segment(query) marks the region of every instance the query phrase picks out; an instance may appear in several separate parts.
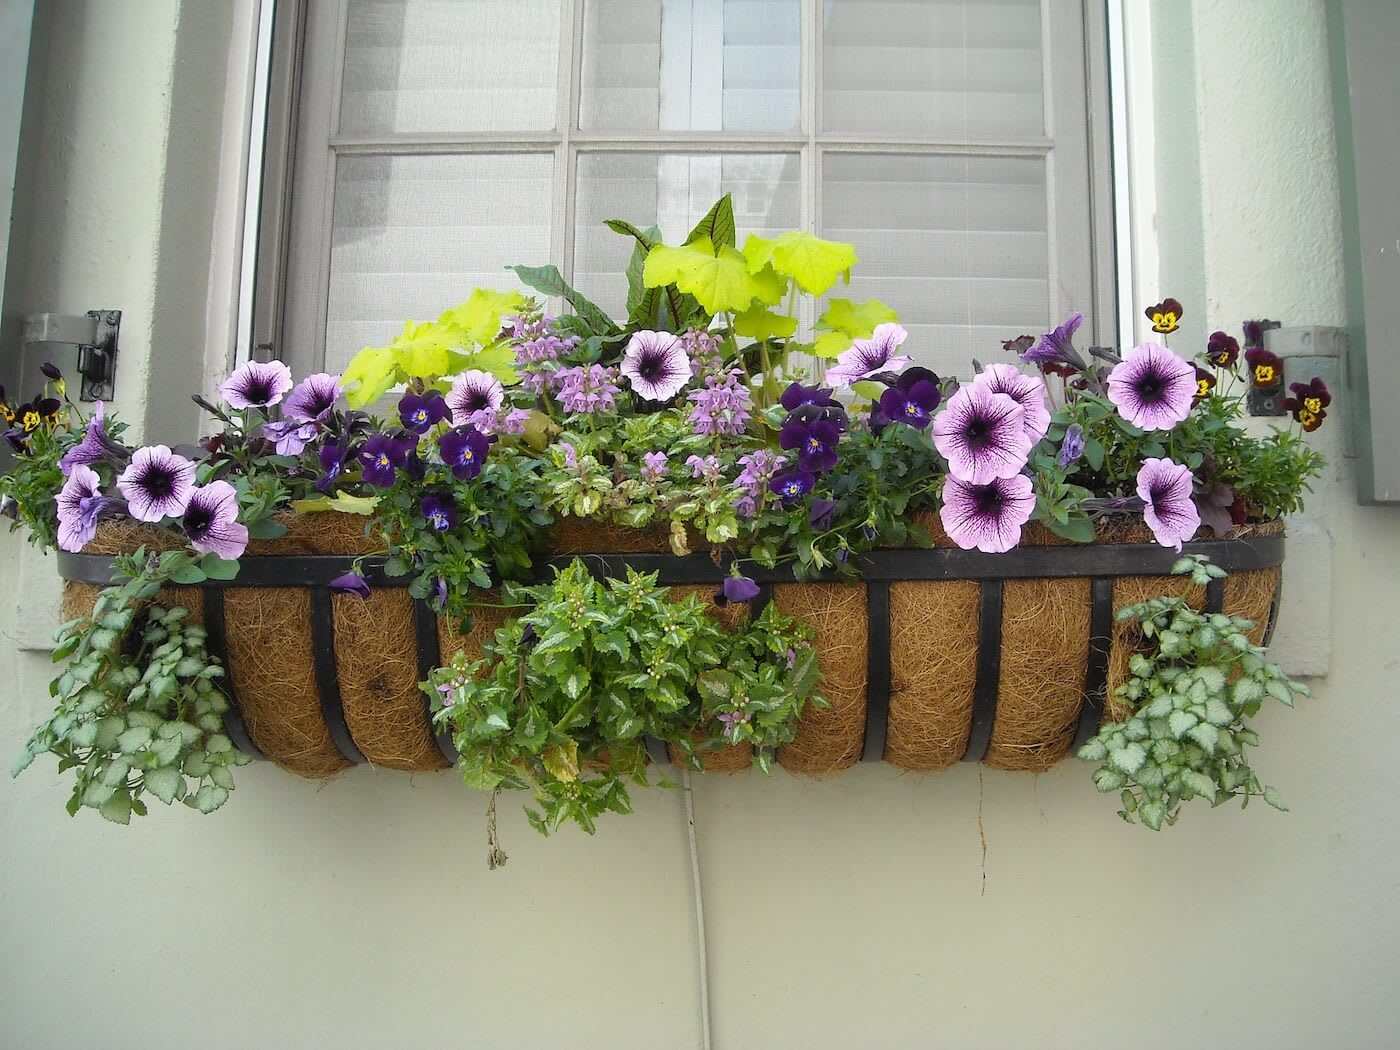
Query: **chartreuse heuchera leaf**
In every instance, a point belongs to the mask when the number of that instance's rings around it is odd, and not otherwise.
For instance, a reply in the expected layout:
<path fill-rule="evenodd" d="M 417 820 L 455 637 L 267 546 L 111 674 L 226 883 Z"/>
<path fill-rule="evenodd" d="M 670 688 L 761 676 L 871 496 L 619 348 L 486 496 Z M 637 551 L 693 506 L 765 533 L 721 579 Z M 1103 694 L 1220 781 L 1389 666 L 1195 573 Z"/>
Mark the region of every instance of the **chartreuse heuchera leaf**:
<path fill-rule="evenodd" d="M 735 333 L 758 340 L 790 337 L 795 333 L 797 326 L 797 319 L 784 314 L 776 313 L 760 301 L 735 317 Z"/>
<path fill-rule="evenodd" d="M 832 359 L 850 347 L 855 338 L 868 338 L 879 324 L 898 320 L 897 313 L 877 299 L 872 299 L 862 304 L 839 298 L 831 298 L 828 310 L 819 317 L 814 327 L 819 333 L 812 347 L 812 353 L 819 358 Z"/>
<path fill-rule="evenodd" d="M 859 261 L 854 246 L 848 243 L 823 240 L 805 231 L 789 231 L 772 240 L 751 233 L 745 242 L 743 252 L 751 271 L 757 273 L 770 263 L 778 274 L 792 278 L 803 291 L 813 295 L 823 295 L 843 276 L 849 279 L 849 271 Z"/>
<path fill-rule="evenodd" d="M 731 246 L 715 247 L 708 238 L 702 237 L 695 241 L 676 247 L 658 244 L 648 254 L 643 274 L 646 287 L 659 287 L 673 284 L 683 292 L 692 295 L 709 314 L 737 313 L 747 310 L 763 289 L 752 273 L 744 256 Z"/>

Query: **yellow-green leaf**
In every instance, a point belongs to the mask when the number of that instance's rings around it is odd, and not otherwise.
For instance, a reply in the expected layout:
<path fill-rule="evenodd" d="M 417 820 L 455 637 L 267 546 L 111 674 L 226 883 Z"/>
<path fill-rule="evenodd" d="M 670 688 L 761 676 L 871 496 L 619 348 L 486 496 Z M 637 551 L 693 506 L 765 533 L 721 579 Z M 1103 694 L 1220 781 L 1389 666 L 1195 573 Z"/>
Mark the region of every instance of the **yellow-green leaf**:
<path fill-rule="evenodd" d="M 342 383 L 347 391 L 347 402 L 353 408 L 362 408 L 379 398 L 395 381 L 396 364 L 394 349 L 387 347 L 367 347 L 360 351 L 351 361 L 342 375 Z"/>
<path fill-rule="evenodd" d="M 774 312 L 759 302 L 735 317 L 735 333 L 758 340 L 765 340 L 777 337 L 785 338 L 795 333 L 797 325 L 797 319 Z"/>
<path fill-rule="evenodd" d="M 449 371 L 449 349 L 459 343 L 459 336 L 451 327 L 432 322 L 416 323 L 411 321 L 406 323 L 403 331 L 391 346 L 399 379 L 418 377 L 427 380 L 433 380 Z"/>
<path fill-rule="evenodd" d="M 470 369 L 486 371 L 508 386 L 519 382 L 519 376 L 514 366 L 514 350 L 508 345 L 488 346 L 475 351 L 449 353 L 449 373 L 453 374 Z"/>
<path fill-rule="evenodd" d="M 338 492 L 334 498 L 322 495 L 312 499 L 293 500 L 290 505 L 294 511 L 301 513 L 313 513 L 334 511 L 365 516 L 372 515 L 379 500 L 379 496 L 354 496 L 344 492 Z"/>
<path fill-rule="evenodd" d="M 827 359 L 835 358 L 852 344 L 852 337 L 843 332 L 837 331 L 823 333 L 816 338 L 811 351 L 817 357 Z"/>
<path fill-rule="evenodd" d="M 732 247 L 723 246 L 717 254 L 708 238 L 701 238 L 691 243 L 677 247 L 657 245 L 648 254 L 643 270 L 644 284 L 648 287 L 658 287 L 673 284 L 682 291 L 693 296 L 708 313 L 739 312 L 747 309 L 759 293 L 759 286 L 750 272 L 744 256 Z"/>
<path fill-rule="evenodd" d="M 757 274 L 770 264 L 773 257 L 775 242 L 756 234 L 749 234 L 745 241 L 742 252 L 746 259 L 751 273 Z"/>
<path fill-rule="evenodd" d="M 855 394 L 867 398 L 873 402 L 878 401 L 887 388 L 883 384 L 872 381 L 861 381 L 852 385 L 852 389 Z"/>
<path fill-rule="evenodd" d="M 492 289 L 476 288 L 466 301 L 445 311 L 439 319 L 439 323 L 461 328 L 474 343 L 483 344 L 492 342 L 500 332 L 502 315 L 516 311 L 523 305 L 524 297 L 519 291 L 500 292 Z"/>
<path fill-rule="evenodd" d="M 878 324 L 898 321 L 897 313 L 877 299 L 858 304 L 846 299 L 832 297 L 826 312 L 818 318 L 814 328 L 820 331 L 839 331 L 856 338 L 870 337 Z"/>
<path fill-rule="evenodd" d="M 565 744 L 551 745 L 542 751 L 542 761 L 547 771 L 558 780 L 565 782 L 577 781 L 579 771 L 577 742 L 571 738 Z"/>
<path fill-rule="evenodd" d="M 787 295 L 790 283 L 789 279 L 780 275 L 770 266 L 766 266 L 753 275 L 757 292 L 757 301 L 767 305 L 774 306 L 781 304 Z"/>
<path fill-rule="evenodd" d="M 854 246 L 848 243 L 824 240 L 804 231 L 787 231 L 771 244 L 771 263 L 778 272 L 792 277 L 803 290 L 814 295 L 821 295 L 831 288 L 842 273 L 849 277 L 849 272 L 858 260 Z"/>

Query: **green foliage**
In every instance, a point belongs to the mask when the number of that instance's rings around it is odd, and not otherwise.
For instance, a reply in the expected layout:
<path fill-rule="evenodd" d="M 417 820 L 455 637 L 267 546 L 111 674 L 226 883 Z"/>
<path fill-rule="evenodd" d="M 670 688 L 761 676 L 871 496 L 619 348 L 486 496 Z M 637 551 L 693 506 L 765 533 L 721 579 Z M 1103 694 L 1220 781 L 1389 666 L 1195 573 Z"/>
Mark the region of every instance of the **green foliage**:
<path fill-rule="evenodd" d="M 1125 721 L 1106 725 L 1079 751 L 1079 757 L 1101 764 L 1092 777 L 1101 793 L 1121 792 L 1121 817 L 1131 824 L 1137 818 L 1154 831 L 1177 822 L 1181 804 L 1201 796 L 1215 807 L 1238 795 L 1245 806 L 1256 795 L 1275 808 L 1287 810 L 1275 788 L 1263 785 L 1247 761 L 1246 749 L 1259 743 L 1250 722 L 1268 697 L 1292 707 L 1294 694 L 1307 695 L 1306 687 L 1289 679 L 1246 634 L 1253 624 L 1238 617 L 1198 612 L 1180 598 L 1163 596 L 1119 611 L 1118 620 L 1137 620 L 1140 642 L 1129 663 L 1130 677 L 1114 694 L 1134 710 Z M 1197 555 L 1180 559 L 1174 568 L 1200 586 L 1224 576 L 1223 571 Z"/>
<path fill-rule="evenodd" d="M 466 784 L 479 789 L 521 788 L 531 791 L 530 823 L 545 834 L 570 821 L 591 833 L 602 813 L 631 811 L 627 783 L 646 784 L 645 735 L 674 744 L 693 759 L 693 749 L 736 739 L 773 747 L 789 739 L 805 703 L 816 701 L 817 674 L 806 627 L 770 609 L 749 626 L 728 633 L 707 614 L 705 602 L 693 595 L 676 601 L 652 576 L 629 571 L 627 579 L 595 580 L 577 559 L 546 585 L 507 588 L 507 603 L 530 609 L 498 630 L 481 660 L 469 661 L 460 654 L 450 666 L 436 670 L 423 687 L 441 703 L 435 720 L 451 729 Z"/>
<path fill-rule="evenodd" d="M 66 624 L 59 630 L 54 658 L 67 664 L 49 688 L 58 703 L 51 717 L 36 729 L 12 771 L 16 776 L 45 752 L 57 756 L 60 771 L 75 770 L 75 785 L 67 807 L 71 815 L 83 807 L 95 808 L 105 819 L 122 824 L 149 812 L 144 797 L 148 794 L 168 805 L 178 801 L 205 814 L 221 807 L 234 787 L 232 768 L 250 761 L 224 733 L 222 716 L 229 706 L 216 681 L 225 674 L 218 660 L 208 654 L 204 628 L 187 622 L 188 610 L 149 605 L 163 582 L 178 580 L 197 557 L 183 551 L 148 556 L 143 549 L 120 563 L 129 580 L 101 592 L 90 617 Z"/>

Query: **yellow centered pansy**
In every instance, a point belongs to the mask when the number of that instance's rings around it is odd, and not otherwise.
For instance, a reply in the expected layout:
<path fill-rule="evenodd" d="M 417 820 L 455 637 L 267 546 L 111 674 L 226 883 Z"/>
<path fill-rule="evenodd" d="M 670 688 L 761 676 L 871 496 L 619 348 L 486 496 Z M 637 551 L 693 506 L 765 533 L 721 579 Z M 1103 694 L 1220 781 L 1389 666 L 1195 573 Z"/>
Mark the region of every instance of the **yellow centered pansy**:
<path fill-rule="evenodd" d="M 41 420 L 40 414 L 35 409 L 28 409 L 24 413 L 20 422 L 22 430 L 27 433 L 37 429 Z"/>
<path fill-rule="evenodd" d="M 1260 364 L 1255 366 L 1254 371 L 1254 380 L 1257 385 L 1264 386 L 1272 385 L 1276 379 L 1276 372 L 1274 366 L 1267 364 Z"/>
<path fill-rule="evenodd" d="M 1322 408 L 1321 399 L 1317 397 L 1308 397 L 1303 399 L 1303 409 L 1311 414 L 1315 415 L 1321 412 Z"/>
<path fill-rule="evenodd" d="M 1320 422 L 1320 418 L 1316 412 L 1307 408 L 1303 408 L 1299 410 L 1297 418 L 1305 431 L 1310 431 L 1316 429 Z"/>
<path fill-rule="evenodd" d="M 1162 334 L 1169 334 L 1176 331 L 1179 326 L 1179 317 L 1173 310 L 1152 313 L 1153 330 Z"/>
<path fill-rule="evenodd" d="M 1205 398 L 1209 393 L 1213 386 L 1213 382 L 1209 379 L 1205 378 L 1198 378 L 1197 385 L 1197 398 Z"/>

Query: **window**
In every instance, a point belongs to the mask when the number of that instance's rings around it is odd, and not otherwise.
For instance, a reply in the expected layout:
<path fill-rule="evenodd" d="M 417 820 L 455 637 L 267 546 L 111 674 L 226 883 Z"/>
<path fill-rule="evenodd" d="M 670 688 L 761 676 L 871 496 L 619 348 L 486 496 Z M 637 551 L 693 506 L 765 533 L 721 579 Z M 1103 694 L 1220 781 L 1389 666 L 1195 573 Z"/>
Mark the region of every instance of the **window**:
<path fill-rule="evenodd" d="M 901 313 L 915 358 L 941 372 L 959 373 L 1014 334 L 1043 331 L 1070 309 L 1082 309 L 1105 339 L 1112 333 L 1111 270 L 1101 10 L 1083 0 L 341 0 L 279 1 L 278 47 L 287 138 L 270 137 L 257 316 L 262 338 L 297 369 L 340 369 L 359 348 L 388 341 L 405 318 L 431 318 L 475 286 L 514 287 L 506 264 L 554 262 L 583 293 L 620 313 L 630 243 L 600 225 L 608 217 L 658 222 L 667 238 L 682 236 L 721 192 L 732 192 L 740 230 L 767 233 L 800 227 L 856 244 L 862 259 L 846 297 L 881 299 Z M 275 169 L 282 141 L 293 143 L 283 179 Z"/>

